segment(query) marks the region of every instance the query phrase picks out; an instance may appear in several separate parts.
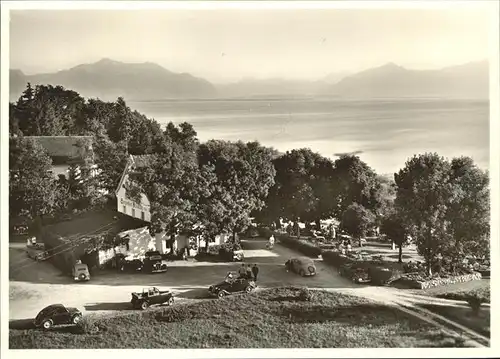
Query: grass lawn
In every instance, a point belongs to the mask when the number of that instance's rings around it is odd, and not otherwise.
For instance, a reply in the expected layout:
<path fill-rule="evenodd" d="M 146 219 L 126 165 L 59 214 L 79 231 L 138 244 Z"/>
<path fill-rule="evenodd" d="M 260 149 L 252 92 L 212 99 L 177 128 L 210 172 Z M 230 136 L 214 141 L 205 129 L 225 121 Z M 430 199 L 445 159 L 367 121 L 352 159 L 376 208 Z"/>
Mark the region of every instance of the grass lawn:
<path fill-rule="evenodd" d="M 476 316 L 469 307 L 447 306 L 425 304 L 421 304 L 422 307 L 455 322 L 475 331 L 476 332 L 490 338 L 490 308 L 482 308 Z"/>
<path fill-rule="evenodd" d="M 469 306 L 464 307 L 454 306 L 443 306 L 426 304 L 421 307 L 423 307 L 445 317 L 477 332 L 485 336 L 490 337 L 490 309 L 483 306 L 476 316 Z M 433 288 L 427 290 L 419 291 L 418 294 L 427 295 L 446 299 L 466 301 L 472 296 L 476 297 L 483 298 L 484 303 L 490 303 L 490 281 L 486 279 L 454 284 L 451 285 Z"/>
<path fill-rule="evenodd" d="M 24 328 L 14 329 L 12 322 L 9 334 L 9 345 L 11 349 L 24 348 L 249 348 L 324 347 L 328 348 L 345 347 L 441 347 L 464 346 L 463 342 L 432 326 L 391 307 L 381 305 L 355 297 L 315 290 L 312 300 L 306 301 L 301 297 L 299 288 L 278 288 L 261 291 L 247 295 L 238 295 L 216 300 L 206 300 L 191 304 L 180 304 L 161 309 L 130 313 L 108 318 L 86 318 L 80 328 L 59 328 L 46 333 L 40 330 Z M 97 332 L 91 328 L 100 328 Z"/>

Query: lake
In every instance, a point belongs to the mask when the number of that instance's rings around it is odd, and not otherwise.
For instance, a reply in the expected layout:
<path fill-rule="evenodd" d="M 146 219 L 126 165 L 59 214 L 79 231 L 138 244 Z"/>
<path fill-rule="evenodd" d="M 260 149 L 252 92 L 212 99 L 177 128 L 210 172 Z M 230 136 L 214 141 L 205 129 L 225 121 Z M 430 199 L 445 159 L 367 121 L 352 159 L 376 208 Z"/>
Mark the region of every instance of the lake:
<path fill-rule="evenodd" d="M 264 145 L 271 146 L 281 151 L 306 147 L 333 159 L 338 153 L 355 152 L 378 173 L 391 174 L 403 167 L 407 159 L 415 154 L 430 152 L 436 152 L 444 157 L 471 156 L 480 167 L 487 169 L 489 165 L 489 101 L 474 100 L 410 99 L 359 100 L 304 99 L 260 99 L 256 100 L 199 100 L 185 101 L 177 100 L 127 103 L 133 108 L 164 125 L 170 121 L 175 123 L 188 122 L 193 125 L 201 141 L 210 139 L 239 140 L 248 141 L 257 140 Z"/>

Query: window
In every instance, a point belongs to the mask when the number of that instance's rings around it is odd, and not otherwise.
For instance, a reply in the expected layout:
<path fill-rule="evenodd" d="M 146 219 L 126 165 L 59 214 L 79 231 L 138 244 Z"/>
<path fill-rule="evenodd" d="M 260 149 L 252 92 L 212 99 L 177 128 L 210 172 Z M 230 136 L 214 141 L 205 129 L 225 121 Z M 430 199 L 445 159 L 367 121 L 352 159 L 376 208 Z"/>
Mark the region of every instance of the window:
<path fill-rule="evenodd" d="M 54 315 L 58 315 L 63 314 L 67 312 L 66 308 L 62 307 L 59 307 L 55 310 Z"/>
<path fill-rule="evenodd" d="M 132 208 L 132 216 L 135 217 L 135 208 Z"/>
<path fill-rule="evenodd" d="M 144 222 L 145 218 L 145 214 L 144 211 L 141 211 L 141 218 Z"/>
<path fill-rule="evenodd" d="M 126 207 L 124 204 L 122 209 L 123 213 L 127 214 L 126 213 Z"/>

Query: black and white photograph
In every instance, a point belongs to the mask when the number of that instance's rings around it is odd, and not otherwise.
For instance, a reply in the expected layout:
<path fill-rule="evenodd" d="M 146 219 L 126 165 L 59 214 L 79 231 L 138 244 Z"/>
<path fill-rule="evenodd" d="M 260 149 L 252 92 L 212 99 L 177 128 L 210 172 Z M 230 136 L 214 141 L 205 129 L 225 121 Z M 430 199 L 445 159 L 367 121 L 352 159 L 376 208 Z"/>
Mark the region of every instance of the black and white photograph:
<path fill-rule="evenodd" d="M 2 115 L 1 128 L 2 226 L 2 358 L 37 356 L 41 348 L 47 357 L 66 349 L 164 349 L 154 355 L 191 357 L 191 353 L 173 349 L 204 349 L 195 355 L 218 357 L 329 356 L 382 357 L 401 348 L 400 357 L 433 355 L 477 357 L 499 353 L 492 339 L 499 330 L 491 313 L 496 293 L 490 273 L 499 269 L 498 206 L 499 1 L 494 1 L 174 2 L 69 1 L 41 2 L 2 1 Z M 352 354 L 334 354 L 340 348 L 359 349 Z"/>

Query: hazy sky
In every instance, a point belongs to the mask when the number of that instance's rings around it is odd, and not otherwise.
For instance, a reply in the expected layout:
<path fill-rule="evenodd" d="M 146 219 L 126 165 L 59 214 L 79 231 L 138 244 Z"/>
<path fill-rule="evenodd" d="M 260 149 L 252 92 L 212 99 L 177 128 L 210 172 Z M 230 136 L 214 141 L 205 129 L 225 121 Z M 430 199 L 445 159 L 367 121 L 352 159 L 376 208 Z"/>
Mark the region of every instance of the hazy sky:
<path fill-rule="evenodd" d="M 10 68 L 19 68 L 27 74 L 60 70 L 84 63 L 95 62 L 104 57 L 126 62 L 155 62 L 175 72 L 189 72 L 215 82 L 236 80 L 242 77 L 318 78 L 333 72 L 359 70 L 392 62 L 411 68 L 436 68 L 488 58 L 488 14 L 483 10 L 368 10 L 325 9 L 319 10 L 138 10 L 131 11 L 75 10 L 11 11 L 10 42 Z"/>

